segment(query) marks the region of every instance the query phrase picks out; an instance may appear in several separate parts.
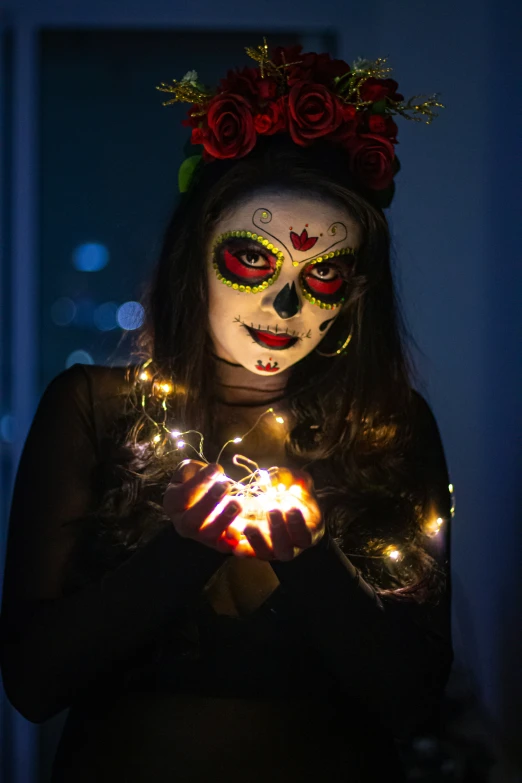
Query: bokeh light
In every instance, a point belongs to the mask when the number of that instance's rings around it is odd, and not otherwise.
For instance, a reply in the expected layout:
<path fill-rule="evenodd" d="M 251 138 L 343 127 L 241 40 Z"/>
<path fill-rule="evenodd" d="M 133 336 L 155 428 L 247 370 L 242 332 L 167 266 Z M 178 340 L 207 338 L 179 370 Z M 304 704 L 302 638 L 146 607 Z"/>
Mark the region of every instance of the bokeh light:
<path fill-rule="evenodd" d="M 101 331 L 109 331 L 117 328 L 118 324 L 117 319 L 118 305 L 114 302 L 106 302 L 99 305 L 94 312 L 93 319 L 95 326 Z"/>
<path fill-rule="evenodd" d="M 78 271 L 87 272 L 95 272 L 104 268 L 109 263 L 109 254 L 108 250 L 104 245 L 97 243 L 87 243 L 77 246 L 73 252 L 73 265 Z"/>
<path fill-rule="evenodd" d="M 133 301 L 128 301 L 121 305 L 117 312 L 117 322 L 122 329 L 129 330 L 133 330 L 138 328 L 143 324 L 144 318 L 144 308 L 140 303 Z"/>
<path fill-rule="evenodd" d="M 74 320 L 76 313 L 76 305 L 72 299 L 68 297 L 62 297 L 54 301 L 51 307 L 51 318 L 54 323 L 59 326 L 65 326 L 70 324 Z"/>
<path fill-rule="evenodd" d="M 86 351 L 82 349 L 77 349 L 69 354 L 66 361 L 66 368 L 70 367 L 77 363 L 84 364 L 94 364 L 94 360 L 90 354 Z"/>

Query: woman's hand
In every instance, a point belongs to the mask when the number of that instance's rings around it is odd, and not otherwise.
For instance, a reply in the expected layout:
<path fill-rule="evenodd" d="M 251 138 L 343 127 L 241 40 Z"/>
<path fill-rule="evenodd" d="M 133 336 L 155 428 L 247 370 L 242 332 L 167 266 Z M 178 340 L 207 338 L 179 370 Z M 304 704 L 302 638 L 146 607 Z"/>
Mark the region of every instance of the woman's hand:
<path fill-rule="evenodd" d="M 207 546 L 227 554 L 231 553 L 237 545 L 237 538 L 227 536 L 227 528 L 241 510 L 240 504 L 235 501 L 227 502 L 229 484 L 219 481 L 219 476 L 224 474 L 223 468 L 216 464 L 206 465 L 198 460 L 185 460 L 176 469 L 163 497 L 163 508 L 172 521 L 176 530 L 181 537 L 191 538 Z"/>
<path fill-rule="evenodd" d="M 268 524 L 268 534 L 265 527 L 250 522 L 244 527 L 242 539 L 234 550 L 235 555 L 241 557 L 256 557 L 263 560 L 275 560 L 288 561 L 293 559 L 306 549 L 316 544 L 324 536 L 325 526 L 314 492 L 312 478 L 307 472 L 280 468 L 272 479 L 275 484 L 284 484 L 288 491 L 283 507 L 278 507 L 267 512 Z"/>

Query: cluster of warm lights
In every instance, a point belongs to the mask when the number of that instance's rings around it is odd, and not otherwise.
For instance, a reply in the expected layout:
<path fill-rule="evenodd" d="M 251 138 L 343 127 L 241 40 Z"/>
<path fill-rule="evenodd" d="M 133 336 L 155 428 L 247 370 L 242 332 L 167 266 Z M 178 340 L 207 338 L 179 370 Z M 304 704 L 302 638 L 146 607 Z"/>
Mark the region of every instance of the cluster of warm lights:
<path fill-rule="evenodd" d="M 302 501 L 302 487 L 296 484 L 288 486 L 283 483 L 275 484 L 278 467 L 262 469 L 252 460 L 240 454 L 235 454 L 232 459 L 233 463 L 246 471 L 246 476 L 237 482 L 225 474 L 219 475 L 215 480 L 229 483 L 230 491 L 218 505 L 204 523 L 209 524 L 224 508 L 233 499 L 239 501 L 242 510 L 229 526 L 229 530 L 237 537 L 239 550 L 242 545 L 248 550 L 246 539 L 242 534 L 246 525 L 253 521 L 265 537 L 269 539 L 269 530 L 267 512 L 272 509 L 279 508 L 284 512 L 296 507 L 305 513 L 306 508 Z M 177 452 L 187 448 L 195 452 L 198 458 L 208 464 L 203 452 L 203 436 L 200 432 L 193 430 L 182 431 L 168 428 L 165 420 L 159 423 L 151 419 L 157 431 L 151 439 L 151 444 L 155 447 L 166 440 L 175 440 Z M 145 369 L 153 360 L 149 359 L 144 365 L 138 377 L 142 382 L 153 381 L 148 396 L 162 397 L 162 407 L 167 413 L 166 398 L 173 390 L 173 385 L 166 381 L 155 381 Z M 218 464 L 225 448 L 230 444 L 239 444 L 252 432 L 264 416 L 271 414 L 277 423 L 284 424 L 284 418 L 276 414 L 272 407 L 263 412 L 246 434 L 229 439 L 222 447 L 216 460 Z M 444 523 L 444 518 L 438 517 L 426 522 L 424 531 L 427 536 L 432 537 L 438 535 Z M 401 551 L 393 545 L 389 545 L 379 557 L 397 562 L 402 558 Z M 449 484 L 448 488 L 451 496 L 451 517 L 455 512 L 453 484 Z M 194 434 L 200 438 L 197 448 L 185 436 Z M 141 404 L 143 411 L 146 406 L 147 394 L 142 393 Z"/>

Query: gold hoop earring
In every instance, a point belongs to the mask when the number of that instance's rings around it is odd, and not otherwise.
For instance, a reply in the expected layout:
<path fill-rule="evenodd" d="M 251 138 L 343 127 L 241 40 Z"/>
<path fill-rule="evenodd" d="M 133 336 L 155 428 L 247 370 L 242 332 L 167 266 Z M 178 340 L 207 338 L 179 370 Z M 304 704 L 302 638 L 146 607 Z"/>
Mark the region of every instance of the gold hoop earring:
<path fill-rule="evenodd" d="M 326 353 L 320 352 L 316 347 L 315 351 L 321 356 L 328 357 L 332 357 L 340 354 L 344 352 L 350 341 L 352 337 L 352 329 L 344 343 L 340 348 L 335 351 L 331 353 Z"/>

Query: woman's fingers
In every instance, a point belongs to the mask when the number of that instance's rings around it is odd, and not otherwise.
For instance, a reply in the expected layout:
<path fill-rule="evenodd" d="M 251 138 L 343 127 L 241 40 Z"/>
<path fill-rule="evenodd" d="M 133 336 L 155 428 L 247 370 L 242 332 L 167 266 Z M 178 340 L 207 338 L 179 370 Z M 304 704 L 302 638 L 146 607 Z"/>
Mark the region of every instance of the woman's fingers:
<path fill-rule="evenodd" d="M 229 553 L 237 547 L 239 542 L 239 536 L 234 536 L 229 529 L 230 524 L 241 513 L 241 505 L 236 501 L 229 501 L 220 513 L 210 522 L 201 529 L 198 538 L 201 542 L 207 545 L 212 546 L 224 553 Z"/>
<path fill-rule="evenodd" d="M 270 560 L 274 559 L 274 555 L 272 549 L 266 540 L 260 529 L 255 525 L 251 524 L 247 524 L 244 529 L 243 534 L 248 541 L 253 551 L 253 556 L 259 559 L 266 560 Z"/>
<path fill-rule="evenodd" d="M 182 483 L 192 478 L 200 472 L 202 468 L 206 467 L 208 463 L 193 459 L 186 459 L 180 462 L 172 474 L 171 479 L 171 483 Z"/>
<path fill-rule="evenodd" d="M 251 547 L 255 557 L 265 560 L 273 560 L 288 561 L 293 559 L 296 554 L 295 548 L 300 546 L 294 542 L 292 538 L 290 529 L 281 509 L 274 509 L 268 512 L 270 541 L 268 541 L 259 527 L 253 524 L 248 524 L 245 528 L 243 532 Z M 305 540 L 303 535 L 301 540 Z"/>
<path fill-rule="evenodd" d="M 163 507 L 172 520 L 179 535 L 186 538 L 190 538 L 227 554 L 233 551 L 239 543 L 239 535 L 229 528 L 230 524 L 241 512 L 241 504 L 229 497 L 230 484 L 219 480 L 224 474 L 223 468 L 215 463 L 206 466 L 194 460 L 187 460 L 179 465 L 164 495 Z"/>
<path fill-rule="evenodd" d="M 297 508 L 291 508 L 286 514 L 287 530 L 293 545 L 301 549 L 305 549 L 311 546 L 313 541 L 312 533 L 305 521 L 302 511 Z"/>
<path fill-rule="evenodd" d="M 212 484 L 217 482 L 216 476 L 224 475 L 221 466 L 211 463 L 202 469 L 198 468 L 195 473 L 193 465 L 182 467 L 175 478 L 181 478 L 181 483 L 169 483 L 163 499 L 163 507 L 168 515 L 181 513 L 195 504 L 204 496 Z"/>
<path fill-rule="evenodd" d="M 294 555 L 294 545 L 291 538 L 289 530 L 282 511 L 278 509 L 274 509 L 268 512 L 271 541 L 272 539 L 273 554 L 276 559 L 283 561 L 287 561 L 293 559 Z"/>
<path fill-rule="evenodd" d="M 189 537 L 193 537 L 204 525 L 204 523 L 209 524 L 223 509 L 226 504 L 228 499 L 224 499 L 230 489 L 226 483 L 216 482 L 210 488 L 206 487 L 206 491 L 199 500 L 184 511 L 178 524 L 178 531 L 182 536 Z"/>

